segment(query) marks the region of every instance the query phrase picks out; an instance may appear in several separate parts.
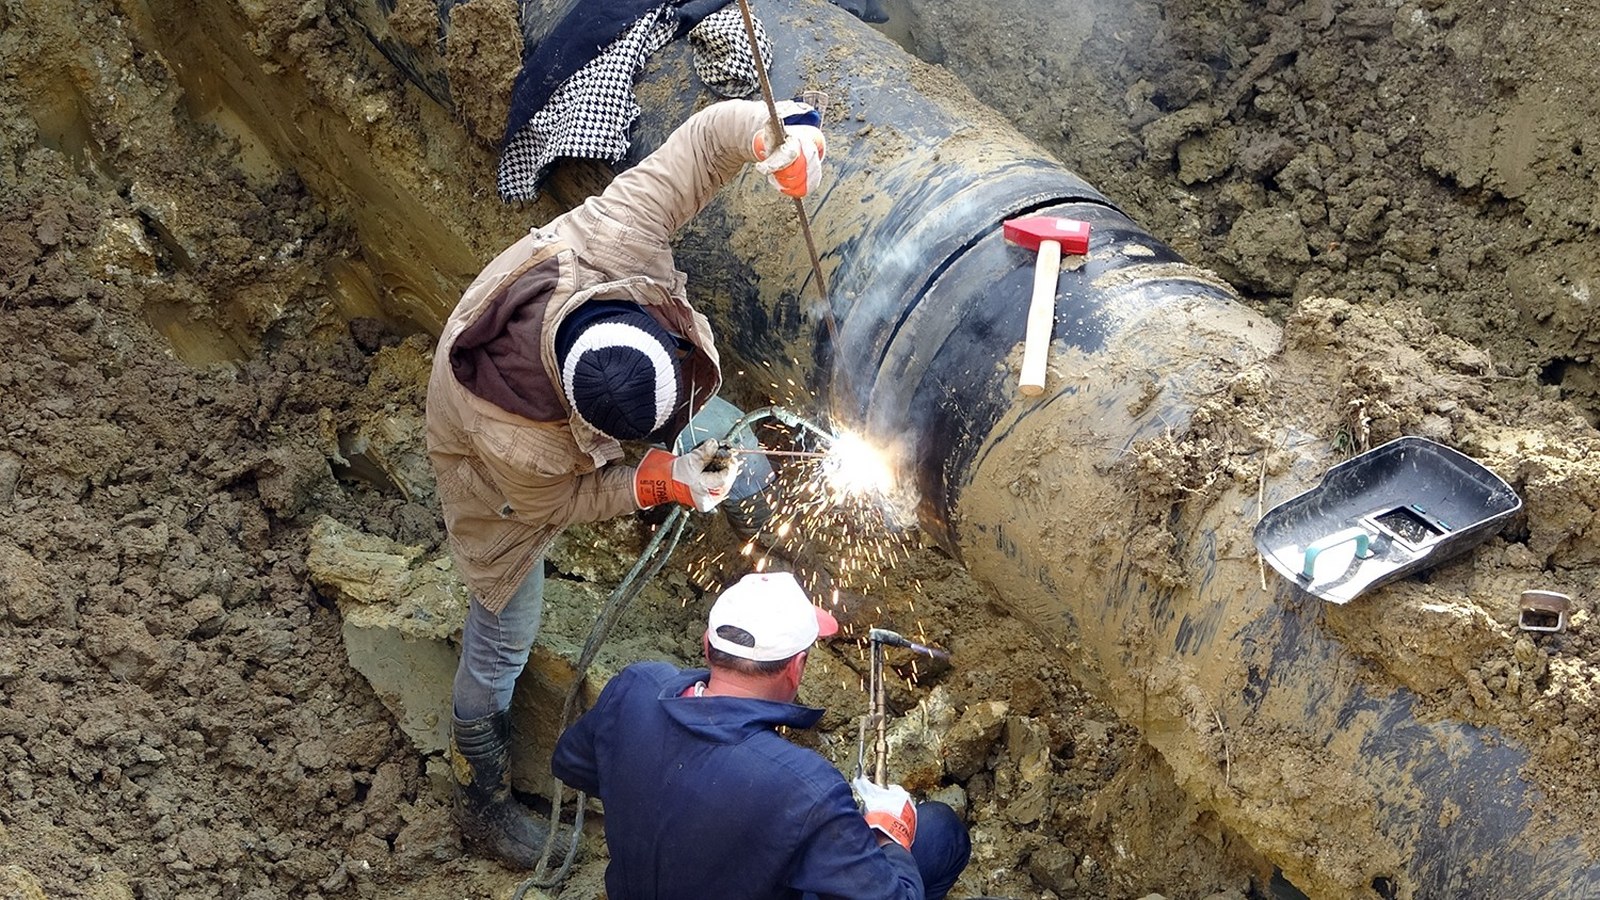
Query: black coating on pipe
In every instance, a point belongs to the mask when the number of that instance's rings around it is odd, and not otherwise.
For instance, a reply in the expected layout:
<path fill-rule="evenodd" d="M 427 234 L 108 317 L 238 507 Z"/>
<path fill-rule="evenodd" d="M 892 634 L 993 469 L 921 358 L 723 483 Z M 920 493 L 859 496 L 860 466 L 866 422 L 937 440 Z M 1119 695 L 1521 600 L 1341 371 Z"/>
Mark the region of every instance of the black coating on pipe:
<path fill-rule="evenodd" d="M 924 527 L 950 552 L 959 555 L 959 540 L 951 516 L 980 451 L 996 426 L 1017 403 L 1016 381 L 1004 363 L 1025 327 L 1036 253 L 1005 243 L 996 222 L 954 258 L 941 263 L 938 275 L 909 305 L 882 340 L 871 402 L 870 431 L 883 439 L 898 435 L 912 449 Z M 1144 307 L 1205 294 L 1225 296 L 1214 284 L 1167 276 L 1144 283 L 1129 277 L 1118 290 L 1096 285 L 1118 270 L 1183 262 L 1177 253 L 1152 238 L 1119 211 L 1105 205 L 1079 202 L 1035 208 L 1028 214 L 1078 219 L 1091 223 L 1089 253 L 1075 266 L 1062 271 L 1057 285 L 1054 342 L 1091 355 L 1102 349 L 1111 325 L 1105 310 L 1118 303 Z M 1054 393 L 1033 401 L 1033 410 L 1046 410 Z M 1141 249 L 1136 258 L 1118 250 L 1132 245 Z M 1057 385 L 1055 394 L 1074 391 L 1072 385 Z M 904 329 L 917 311 L 914 332 Z M 989 445 L 1004 444 L 1003 434 Z"/>

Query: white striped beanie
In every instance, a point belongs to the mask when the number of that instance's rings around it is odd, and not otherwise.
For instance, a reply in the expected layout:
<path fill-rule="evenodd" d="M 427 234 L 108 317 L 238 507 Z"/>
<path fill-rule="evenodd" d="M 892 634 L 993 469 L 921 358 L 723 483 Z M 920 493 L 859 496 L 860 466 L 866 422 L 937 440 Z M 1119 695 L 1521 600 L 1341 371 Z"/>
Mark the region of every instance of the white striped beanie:
<path fill-rule="evenodd" d="M 653 435 L 671 420 L 679 400 L 680 365 L 677 352 L 678 341 L 636 303 L 606 300 L 588 302 L 566 318 L 557 331 L 556 346 L 563 390 L 572 410 L 593 428 L 617 440 L 639 440 Z"/>

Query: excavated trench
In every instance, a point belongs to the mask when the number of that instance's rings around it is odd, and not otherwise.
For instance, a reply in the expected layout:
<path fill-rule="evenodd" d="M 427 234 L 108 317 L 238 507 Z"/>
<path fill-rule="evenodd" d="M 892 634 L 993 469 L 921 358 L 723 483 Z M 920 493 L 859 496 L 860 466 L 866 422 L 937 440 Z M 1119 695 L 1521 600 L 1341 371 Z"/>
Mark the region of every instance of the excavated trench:
<path fill-rule="evenodd" d="M 1449 678 L 1428 667 L 1480 669 L 1506 634 L 1483 597 L 1544 577 L 1540 553 L 1576 570 L 1569 528 L 1550 519 L 1549 480 L 1526 460 L 1569 454 L 1476 414 L 1445 430 L 1531 491 L 1529 520 L 1486 554 L 1391 594 L 1393 621 L 1370 608 L 1331 611 L 1259 568 L 1249 531 L 1262 509 L 1305 488 L 1343 453 L 1425 425 L 1404 403 L 1446 418 L 1473 372 L 1441 354 L 1399 353 L 1376 364 L 1365 346 L 1401 345 L 1392 324 L 1319 300 L 1279 324 L 1245 307 L 1223 277 L 1193 266 L 954 83 L 831 6 L 797 1 L 767 4 L 762 14 L 780 52 L 773 78 L 779 92 L 820 88 L 831 95 L 830 173 L 810 209 L 840 326 L 838 346 L 826 345 L 804 246 L 772 235 L 792 227 L 786 209 L 745 176 L 680 236 L 680 262 L 736 365 L 804 386 L 836 415 L 891 445 L 919 495 L 922 530 L 1013 615 L 1056 643 L 1058 662 L 1140 732 L 1193 801 L 1312 896 L 1582 896 L 1597 880 L 1583 806 L 1547 802 L 1566 787 L 1535 727 L 1439 700 Z M 478 265 L 509 239 L 603 184 L 603 166 L 564 166 L 538 206 L 507 209 L 492 196 L 496 104 L 516 52 L 514 5 L 481 0 L 455 8 L 441 54 L 428 26 L 429 3 L 308 5 L 292 16 L 270 6 L 132 0 L 116 7 L 134 41 L 100 50 L 104 65 L 138 67 L 160 57 L 192 125 L 231 146 L 234 163 L 255 179 L 296 178 L 322 205 L 347 211 L 348 239 L 329 237 L 322 308 L 297 313 L 291 288 L 232 298 L 210 316 L 188 315 L 181 296 L 141 310 L 183 360 L 201 367 L 268 352 L 296 315 L 310 331 L 357 320 L 431 336 Z M 20 78 L 42 144 L 108 181 L 131 181 L 140 235 L 169 266 L 200 272 L 214 236 L 184 231 L 182 208 L 208 202 L 203 186 L 152 184 L 122 172 L 159 124 L 128 122 L 116 154 L 96 124 L 116 101 L 35 67 Z M 1089 255 L 1063 274 L 1046 395 L 1024 400 L 1014 389 L 1032 260 L 1000 239 L 999 221 L 1026 212 L 1082 218 L 1094 226 Z M 635 154 L 645 151 L 706 97 L 695 88 L 684 47 L 668 47 L 642 78 Z M 1526 670 L 1550 672 L 1555 648 L 1517 646 Z M 307 79 L 284 59 L 347 71 L 344 79 Z M 390 69 L 331 37 L 369 39 Z M 1383 367 L 1410 387 L 1377 397 Z M 1449 623 L 1428 622 L 1419 610 L 1455 610 Z M 1442 648 L 1453 639 L 1470 646 L 1456 658 Z M 1411 653 L 1413 669 L 1382 663 Z"/>
<path fill-rule="evenodd" d="M 923 527 L 1017 614 L 1082 646 L 1082 671 L 1234 830 L 1260 847 L 1296 881 L 1319 888 L 1333 878 L 1386 895 L 1499 894 L 1533 886 L 1581 890 L 1599 875 L 1578 850 L 1583 822 L 1548 823 L 1537 848 L 1524 840 L 1539 786 L 1504 778 L 1526 762 L 1526 750 L 1499 730 L 1448 719 L 1419 720 L 1414 696 L 1401 685 L 1341 684 L 1338 674 L 1356 667 L 1342 643 L 1316 635 L 1317 605 L 1282 581 L 1263 582 L 1250 556 L 1249 519 L 1234 513 L 1252 492 L 1269 503 L 1295 494 L 1338 458 L 1295 426 L 1259 430 L 1233 455 L 1259 455 L 1259 485 L 1237 477 L 1206 507 L 1148 495 L 1118 460 L 1192 426 L 1197 408 L 1247 379 L 1280 377 L 1265 362 L 1282 340 L 1275 327 L 1246 310 L 1220 278 L 1189 267 L 1085 184 L 932 79 L 921 79 L 888 42 L 838 12 L 805 4 L 771 4 L 767 16 L 777 45 L 795 49 L 774 66 L 778 92 L 821 89 L 841 102 L 843 115 L 872 125 L 834 146 L 830 178 L 810 208 L 840 325 L 831 365 L 803 363 L 820 338 L 814 316 L 798 315 L 808 275 L 793 246 L 762 252 L 741 237 L 770 214 L 734 191 L 687 230 L 685 255 L 726 275 L 716 294 L 700 298 L 745 362 L 792 359 L 803 382 L 833 390 L 834 411 L 895 448 L 920 491 Z M 998 222 L 1026 212 L 1084 219 L 1093 226 L 1089 257 L 1065 278 L 1046 394 L 1039 401 L 1019 398 L 1012 375 L 1032 262 L 999 239 Z M 1306 772 L 1299 813 L 1264 823 L 1253 810 L 1275 799 L 1230 790 L 1246 760 L 1215 762 L 1229 722 L 1268 734 L 1294 730 L 1322 736 L 1322 744 L 1272 752 L 1271 764 Z M 685 59 L 667 55 L 640 90 L 651 102 L 637 131 L 648 148 L 689 109 Z M 1355 873 L 1274 850 L 1318 843 L 1346 844 L 1366 854 Z M 1152 560 L 1144 539 L 1152 527 L 1164 529 L 1164 560 Z M 1493 868 L 1471 864 L 1489 847 L 1499 852 Z M 1342 834 L 1324 833 L 1335 810 L 1344 812 Z M 1137 705 L 1118 686 L 1143 682 Z M 1294 463 L 1270 459 L 1281 446 Z"/>

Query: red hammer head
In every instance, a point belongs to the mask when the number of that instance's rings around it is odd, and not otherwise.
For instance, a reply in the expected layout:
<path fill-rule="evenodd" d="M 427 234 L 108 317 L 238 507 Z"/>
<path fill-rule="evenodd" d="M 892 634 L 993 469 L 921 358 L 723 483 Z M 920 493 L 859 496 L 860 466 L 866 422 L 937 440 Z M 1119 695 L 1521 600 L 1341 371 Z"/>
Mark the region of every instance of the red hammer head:
<path fill-rule="evenodd" d="M 1043 241 L 1049 240 L 1059 242 L 1063 255 L 1081 255 L 1087 253 L 1090 229 L 1089 223 L 1078 220 L 1041 216 L 1008 220 L 1003 223 L 1003 235 L 1005 240 L 1029 250 L 1037 251 Z"/>

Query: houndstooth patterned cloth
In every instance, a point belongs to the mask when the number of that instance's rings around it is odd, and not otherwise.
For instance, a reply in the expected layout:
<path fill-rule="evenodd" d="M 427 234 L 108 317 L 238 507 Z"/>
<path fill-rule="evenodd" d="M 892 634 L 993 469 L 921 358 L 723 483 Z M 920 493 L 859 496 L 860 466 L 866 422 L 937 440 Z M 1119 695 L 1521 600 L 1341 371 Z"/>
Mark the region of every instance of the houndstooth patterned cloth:
<path fill-rule="evenodd" d="M 738 5 L 734 3 L 708 16 L 689 32 L 697 77 L 711 90 L 723 97 L 745 97 L 759 88 L 759 75 L 750 54 L 750 44 Z M 762 57 L 762 70 L 771 69 L 772 49 L 761 22 L 752 16 L 752 25 Z"/>
<path fill-rule="evenodd" d="M 665 4 L 642 17 L 619 38 L 557 88 L 544 105 L 510 138 L 501 154 L 497 177 L 497 188 L 504 201 L 533 200 L 551 164 L 560 157 L 593 158 L 615 163 L 631 146 L 627 131 L 640 112 L 633 93 L 633 80 L 647 58 L 673 39 L 678 25 L 671 6 Z M 754 68 L 739 6 L 729 5 L 705 17 L 689 32 L 697 74 L 709 89 L 723 96 L 746 96 L 760 84 Z M 764 67 L 771 64 L 771 45 L 759 21 L 753 21 Z"/>

